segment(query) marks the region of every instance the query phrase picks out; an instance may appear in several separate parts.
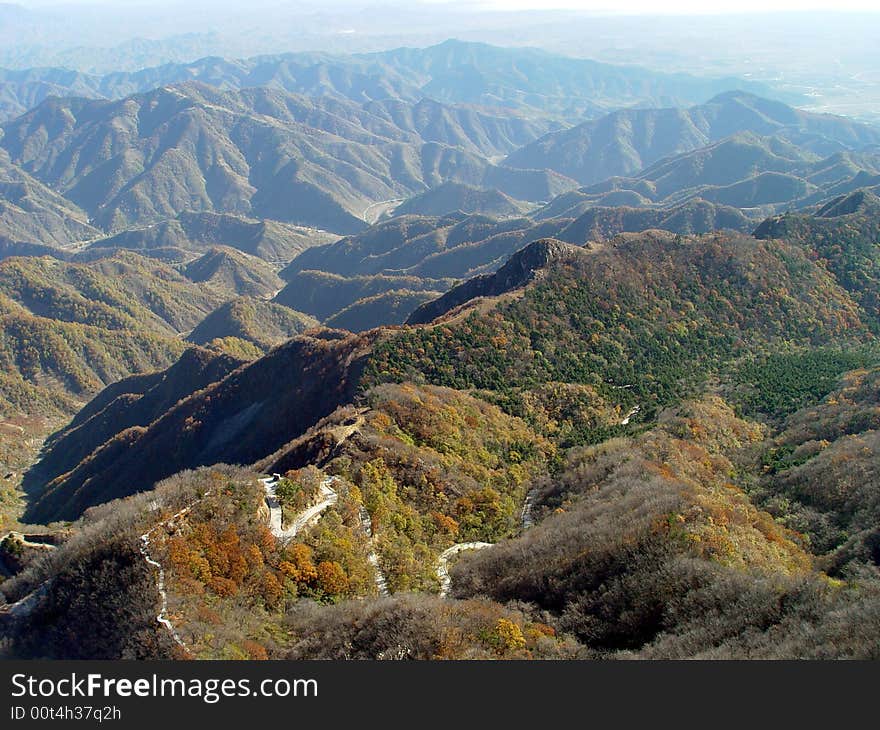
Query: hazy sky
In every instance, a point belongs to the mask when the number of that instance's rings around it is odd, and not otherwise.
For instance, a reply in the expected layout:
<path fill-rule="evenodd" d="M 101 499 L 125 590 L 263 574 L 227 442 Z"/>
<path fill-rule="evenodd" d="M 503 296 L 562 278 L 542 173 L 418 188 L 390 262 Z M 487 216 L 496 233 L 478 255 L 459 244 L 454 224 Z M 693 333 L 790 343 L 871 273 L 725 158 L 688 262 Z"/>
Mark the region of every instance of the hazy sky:
<path fill-rule="evenodd" d="M 705 0 L 665 0 L 661 3 L 656 0 L 413 0 L 418 3 L 441 5 L 471 6 L 475 8 L 506 10 L 531 9 L 575 9 L 608 13 L 668 14 L 673 13 L 708 14 L 734 12 L 831 10 L 836 11 L 867 11 L 880 12 L 880 3 L 876 0 L 714 0 L 710 3 Z M 76 5 L 143 6 L 157 2 L 146 0 L 5 0 L 14 4 L 33 7 Z M 329 4 L 337 6 L 347 4 L 357 6 L 390 4 L 402 4 L 400 0 L 332 0 Z M 320 5 L 316 0 L 308 0 L 304 3 L 297 0 L 256 0 L 255 5 L 295 6 L 300 5 Z M 186 0 L 158 0 L 161 4 L 187 6 Z M 247 5 L 241 2 L 222 0 L 218 3 L 226 6 Z"/>
<path fill-rule="evenodd" d="M 877 0 L 715 0 L 710 3 L 705 0 L 665 0 L 661 3 L 656 0 L 620 0 L 613 2 L 606 0 L 483 0 L 479 5 L 500 9 L 544 9 L 557 8 L 590 10 L 614 13 L 633 13 L 656 14 L 679 13 L 710 14 L 728 12 L 833 10 L 838 11 L 880 11 Z M 422 0 L 428 2 L 444 2 L 447 0 Z"/>

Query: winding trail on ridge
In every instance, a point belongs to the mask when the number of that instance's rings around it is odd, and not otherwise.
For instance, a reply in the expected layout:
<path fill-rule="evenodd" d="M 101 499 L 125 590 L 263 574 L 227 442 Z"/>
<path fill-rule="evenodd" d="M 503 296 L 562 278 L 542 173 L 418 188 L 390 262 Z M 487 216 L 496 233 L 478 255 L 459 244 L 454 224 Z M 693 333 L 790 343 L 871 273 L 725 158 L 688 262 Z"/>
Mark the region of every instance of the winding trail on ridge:
<path fill-rule="evenodd" d="M 286 530 L 282 526 L 282 509 L 275 492 L 280 480 L 275 475 L 259 479 L 266 489 L 266 503 L 270 513 L 270 528 L 274 536 L 284 543 L 290 541 L 305 527 L 316 522 L 324 511 L 338 502 L 338 493 L 330 486 L 338 481 L 338 477 L 329 477 L 321 483 L 321 499 L 314 505 L 300 512 Z M 384 575 L 381 571 L 369 514 L 365 508 L 361 505 L 360 516 L 362 528 L 369 539 L 370 551 L 368 555 L 368 561 L 374 570 L 374 579 L 377 590 L 382 597 L 390 595 Z"/>
<path fill-rule="evenodd" d="M 479 542 L 457 543 L 442 552 L 438 558 L 436 573 L 440 586 L 439 597 L 446 597 L 451 589 L 451 577 L 449 573 L 449 563 L 450 559 L 466 551 L 480 550 L 492 547 L 494 543 Z M 521 512 L 521 532 L 526 531 L 534 525 L 533 507 L 538 491 L 538 487 L 533 487 L 526 495 Z"/>
<path fill-rule="evenodd" d="M 266 496 L 265 500 L 270 513 L 270 528 L 274 536 L 283 543 L 289 542 L 306 526 L 316 521 L 324 511 L 338 501 L 338 493 L 330 486 L 338 481 L 338 477 L 328 477 L 321 482 L 319 489 L 320 498 L 318 502 L 297 514 L 287 529 L 283 528 L 283 517 L 281 504 L 277 497 L 276 492 L 280 479 L 277 474 L 259 479 L 265 488 Z"/>
<path fill-rule="evenodd" d="M 362 504 L 360 510 L 360 515 L 362 527 L 369 540 L 370 551 L 367 557 L 369 564 L 374 568 L 374 579 L 375 585 L 380 596 L 389 596 L 390 594 L 384 574 L 381 569 L 379 562 L 379 557 L 375 547 L 375 537 L 372 530 L 372 521 L 368 512 Z"/>
<path fill-rule="evenodd" d="M 0 606 L 0 617 L 10 617 L 14 619 L 22 618 L 30 614 L 37 605 L 39 600 L 48 590 L 51 579 L 42 583 L 30 593 L 14 603 Z M 0 537 L 0 543 L 10 537 L 19 541 L 25 547 L 47 551 L 53 551 L 58 547 L 54 544 L 30 541 L 25 534 L 17 531 L 9 531 Z"/>
<path fill-rule="evenodd" d="M 266 491 L 266 502 L 270 510 L 270 528 L 275 536 L 283 541 L 291 539 L 305 526 L 318 518 L 322 512 L 338 500 L 338 494 L 329 486 L 337 480 L 336 476 L 325 479 L 321 485 L 321 501 L 299 513 L 287 530 L 282 529 L 281 507 L 275 494 L 278 482 L 273 476 L 260 479 Z M 207 491 L 203 496 L 165 520 L 157 524 L 140 536 L 140 552 L 147 564 L 157 572 L 157 587 L 160 597 L 161 607 L 156 619 L 169 633 L 174 641 L 184 649 L 188 648 L 168 617 L 168 600 L 164 569 L 161 563 L 152 557 L 150 553 L 151 536 L 158 530 L 168 527 L 191 511 L 193 507 L 211 494 Z M 18 603 L 23 604 L 30 596 Z"/>
<path fill-rule="evenodd" d="M 165 585 L 165 574 L 163 566 L 159 562 L 152 558 L 149 551 L 151 534 L 162 528 L 168 527 L 176 520 L 190 512 L 192 508 L 211 493 L 207 491 L 204 496 L 153 527 L 145 533 L 140 536 L 140 551 L 148 565 L 155 569 L 158 573 L 157 582 L 157 587 L 160 597 L 161 606 L 159 614 L 156 616 L 157 622 L 166 628 L 175 642 L 185 650 L 187 646 L 168 618 L 168 600 Z"/>
<path fill-rule="evenodd" d="M 468 543 L 459 543 L 450 547 L 441 553 L 438 559 L 438 563 L 436 573 L 440 586 L 439 597 L 446 597 L 451 589 L 451 578 L 448 571 L 449 559 L 465 551 L 478 550 L 492 547 L 494 543 L 476 542 L 470 542 Z"/>
<path fill-rule="evenodd" d="M 29 615 L 34 609 L 38 605 L 39 599 L 47 593 L 51 583 L 51 579 L 39 585 L 35 590 L 34 590 L 13 604 L 7 604 L 0 607 L 0 620 L 8 617 L 14 620 L 23 618 Z"/>

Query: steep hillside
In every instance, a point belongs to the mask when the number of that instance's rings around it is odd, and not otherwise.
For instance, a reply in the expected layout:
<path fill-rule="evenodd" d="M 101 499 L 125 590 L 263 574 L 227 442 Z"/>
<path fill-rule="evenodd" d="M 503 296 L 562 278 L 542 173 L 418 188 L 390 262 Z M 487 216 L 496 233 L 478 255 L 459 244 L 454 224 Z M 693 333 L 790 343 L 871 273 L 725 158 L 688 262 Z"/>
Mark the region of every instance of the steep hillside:
<path fill-rule="evenodd" d="M 172 335 L 191 328 L 229 296 L 221 286 L 201 285 L 192 281 L 168 266 L 129 252 L 120 252 L 112 256 L 87 263 L 67 262 L 52 258 L 10 258 L 0 263 L 0 293 L 10 298 L 31 315 L 51 320 L 89 325 L 115 330 L 140 328 L 167 335 Z"/>
<path fill-rule="evenodd" d="M 0 404 L 14 412 L 54 414 L 58 412 L 75 413 L 82 401 L 105 386 L 128 375 L 164 368 L 176 359 L 185 347 L 178 333 L 189 330 L 231 295 L 218 286 L 194 283 L 167 265 L 125 251 L 116 255 L 86 263 L 68 262 L 53 258 L 8 258 L 0 263 L 0 360 L 3 364 L 0 379 Z"/>
<path fill-rule="evenodd" d="M 333 244 L 313 248 L 302 253 L 280 274 L 289 280 L 296 273 L 307 270 L 317 270 L 349 277 L 371 275 L 399 276 L 404 275 L 433 279 L 462 278 L 496 268 L 518 249 L 541 237 L 555 236 L 568 221 L 552 220 L 536 224 L 527 218 L 517 218 L 501 221 L 487 216 L 457 213 L 439 218 L 403 216 L 376 225 L 361 234 L 344 238 Z"/>
<path fill-rule="evenodd" d="M 28 509 L 27 519 L 39 521 L 80 515 L 87 507 L 150 488 L 155 482 L 184 468 L 221 462 L 250 463 L 290 441 L 341 404 L 349 402 L 357 391 L 363 360 L 370 343 L 355 336 L 338 338 L 330 332 L 320 337 L 298 337 L 176 405 L 147 427 L 134 427 L 120 432 L 68 473 L 50 483 Z"/>
<path fill-rule="evenodd" d="M 746 132 L 764 136 L 776 135 L 823 157 L 844 150 L 857 150 L 880 141 L 880 130 L 844 118 L 801 112 L 783 104 L 740 92 L 730 92 L 719 95 L 707 103 L 688 109 L 640 109 L 619 111 L 563 131 L 551 133 L 510 155 L 504 163 L 509 166 L 536 169 L 550 168 L 587 186 L 608 178 L 631 175 L 666 157 L 692 151 L 737 133 Z M 741 162 L 749 164 L 747 155 Z"/>
<path fill-rule="evenodd" d="M 650 420 L 657 407 L 678 398 L 708 373 L 733 358 L 788 344 L 822 344 L 838 338 L 866 338 L 867 330 L 857 306 L 824 267 L 814 264 L 799 246 L 729 234 L 684 238 L 658 232 L 625 235 L 579 256 L 552 263 L 516 296 L 484 301 L 430 327 L 405 332 L 378 345 L 367 368 L 367 382 L 420 378 L 437 385 L 487 391 L 517 414 L 522 414 L 522 396 L 541 384 L 560 382 L 589 386 L 594 392 L 583 396 L 631 412 L 633 420 Z M 606 434 L 587 423 L 576 438 L 598 439 Z"/>
<path fill-rule="evenodd" d="M 414 310 L 439 296 L 441 292 L 426 290 L 421 291 L 399 290 L 392 290 L 359 299 L 346 306 L 325 320 L 324 324 L 329 327 L 344 329 L 354 332 L 359 332 L 377 327 L 399 325 L 403 324 Z"/>
<path fill-rule="evenodd" d="M 192 346 L 185 351 L 177 361 L 165 370 L 125 378 L 107 387 L 80 410 L 70 424 L 50 438 L 38 468 L 28 473 L 23 485 L 26 490 L 51 480 L 71 470 L 94 450 L 95 446 L 103 443 L 125 429 L 135 426 L 147 426 L 187 396 L 220 380 L 243 363 L 227 355 Z"/>
<path fill-rule="evenodd" d="M 433 110 L 449 121 L 460 120 L 454 130 L 427 124 L 421 135 L 371 112 L 369 107 L 339 100 L 306 98 L 263 87 L 227 92 L 192 82 L 176 87 L 164 87 L 115 102 L 50 99 L 20 118 L 4 124 L 1 146 L 15 163 L 86 210 L 97 225 L 111 232 L 172 218 L 185 211 L 226 213 L 298 223 L 341 233 L 352 233 L 364 229 L 363 215 L 372 203 L 406 197 L 450 179 L 479 186 L 485 180 L 502 190 L 516 190 L 516 197 L 541 200 L 575 186 L 557 173 L 495 168 L 486 158 L 509 135 L 524 143 L 539 131 L 529 123 L 456 108 Z"/>
<path fill-rule="evenodd" d="M 133 429 L 116 436 L 67 475 L 51 484 L 29 513 L 34 520 L 79 514 L 86 505 L 143 489 L 178 469 L 221 461 L 244 463 L 256 460 L 296 436 L 365 386 L 384 381 L 418 380 L 463 389 L 477 389 L 517 415 L 529 416 L 523 405 L 541 393 L 547 410 L 557 414 L 545 422 L 564 442 L 596 440 L 609 431 L 606 416 L 579 422 L 584 409 L 615 414 L 621 425 L 652 418 L 660 406 L 675 401 L 706 376 L 734 358 L 790 343 L 813 344 L 868 337 L 858 308 L 824 268 L 816 265 L 795 245 L 728 235 L 683 238 L 657 232 L 625 237 L 591 251 L 573 250 L 574 256 L 546 257 L 542 275 L 534 278 L 527 261 L 511 263 L 511 283 L 529 281 L 518 296 L 491 301 L 435 326 L 370 334 L 369 340 L 353 337 L 297 338 L 201 393 L 194 394 L 144 430 Z M 581 389 L 549 396 L 548 384 L 569 383 Z M 293 371 L 302 373 L 292 383 L 281 374 Z M 545 244 L 546 251 L 566 250 L 563 244 Z"/>
<path fill-rule="evenodd" d="M 159 333 L 151 326 L 125 327 L 135 321 L 123 317 L 120 328 L 116 328 L 62 321 L 33 315 L 4 295 L 0 295 L 0 404 L 5 412 L 51 415 L 76 413 L 83 401 L 106 385 L 132 373 L 155 370 L 169 365 L 184 349 L 183 343 L 175 336 Z"/>
<path fill-rule="evenodd" d="M 686 237 L 656 232 L 626 235 L 586 248 L 541 239 L 522 250 L 494 275 L 458 287 L 460 309 L 428 325 L 378 331 L 359 337 L 326 330 L 299 337 L 246 365 L 196 349 L 162 375 L 141 376 L 107 389 L 51 444 L 34 478 L 29 519 L 75 518 L 92 506 L 66 545 L 2 586 L 9 602 L 34 593 L 32 612 L 5 625 L 15 655 L 235 657 L 610 658 L 876 657 L 877 616 L 877 365 L 847 374 L 837 386 L 829 378 L 872 347 L 862 311 L 805 242 L 757 239 L 731 233 Z M 335 495 L 316 521 L 285 544 L 272 534 L 257 472 L 284 474 L 275 491 L 288 521 L 328 487 Z M 139 571 L 138 536 L 190 505 L 172 529 L 157 530 L 149 548 L 164 567 L 168 607 L 185 647 L 172 650 L 156 621 L 157 588 Z M 752 409 L 730 378 L 787 397 L 780 430 L 735 415 Z M 452 562 L 450 599 L 411 595 L 438 591 L 438 555 L 455 543 L 495 543 Z M 77 647 L 68 634 L 96 599 L 103 632 Z M 866 200 L 840 200 L 823 213 L 851 217 Z M 218 462 L 251 463 L 254 471 L 214 466 L 179 473 L 144 496 L 164 476 Z M 724 390 L 732 405 L 704 390 Z"/>
<path fill-rule="evenodd" d="M 453 288 L 442 296 L 417 308 L 407 320 L 407 324 L 415 325 L 428 323 L 446 314 L 455 308 L 482 297 L 496 297 L 524 287 L 554 263 L 568 260 L 586 254 L 583 249 L 551 239 L 542 239 L 526 246 L 511 257 L 502 267 L 492 274 L 484 274 L 469 280 Z"/>
<path fill-rule="evenodd" d="M 99 235 L 99 231 L 92 226 L 85 212 L 11 163 L 6 152 L 0 149 L 0 239 L 56 246 L 61 246 L 94 238 Z"/>
<path fill-rule="evenodd" d="M 71 252 L 51 246 L 41 244 L 22 242 L 0 238 L 0 260 L 11 257 L 31 257 L 50 256 L 58 258 L 62 260 L 66 260 L 75 257 Z"/>
<path fill-rule="evenodd" d="M 876 331 L 880 331 L 880 198 L 871 192 L 858 191 L 829 202 L 813 214 L 787 214 L 767 219 L 754 231 L 757 238 L 783 238 L 803 245 L 813 258 L 822 261 L 863 307 Z"/>
<path fill-rule="evenodd" d="M 667 415 L 658 427 L 631 441 L 620 440 L 572 453 L 559 481 L 537 498 L 549 508 L 562 505 L 520 538 L 465 558 L 454 570 L 455 593 L 461 597 L 479 593 L 500 601 L 521 600 L 547 611 L 554 629 L 573 635 L 591 650 L 589 655 L 651 658 L 820 657 L 876 655 L 874 643 L 856 640 L 845 624 L 861 611 L 873 612 L 878 597 L 870 582 L 835 588 L 824 575 L 812 571 L 812 557 L 802 548 L 800 537 L 753 507 L 744 492 L 729 480 L 741 451 L 760 439 L 760 429 L 735 418 L 724 403 L 707 399 Z M 877 628 L 867 621 L 864 629 L 873 636 Z"/>
<path fill-rule="evenodd" d="M 306 330 L 318 326 L 317 320 L 284 306 L 250 297 L 239 297 L 220 306 L 193 329 L 187 337 L 187 341 L 200 345 L 207 345 L 213 341 L 228 338 L 235 338 L 254 344 L 264 352 Z"/>
<path fill-rule="evenodd" d="M 296 500 L 329 475 L 338 496 L 319 521 L 284 545 L 267 529 L 262 487 L 251 470 L 218 466 L 183 473 L 164 482 L 153 492 L 93 510 L 74 536 L 50 557 L 2 586 L 9 602 L 33 593 L 33 609 L 7 629 L 14 655 L 54 657 L 303 658 L 824 658 L 876 658 L 878 590 L 868 573 L 834 581 L 816 569 L 802 537 L 753 506 L 738 481 L 749 470 L 742 459 L 762 445 L 763 429 L 739 418 L 720 398 L 705 397 L 664 413 L 656 427 L 635 436 L 570 451 L 551 480 L 544 470 L 553 447 L 521 422 L 467 395 L 446 389 L 405 385 L 372 390 L 361 409 L 340 409 L 304 438 L 324 441 L 328 450 L 307 466 L 284 469 L 285 449 L 260 467 L 285 470 L 284 499 Z M 167 632 L 155 620 L 159 598 L 138 557 L 138 537 L 187 507 L 172 528 L 151 532 L 150 553 L 164 565 L 168 608 L 183 646 L 173 648 Z M 435 592 L 434 558 L 451 542 L 484 539 L 497 544 L 459 558 L 452 568 L 453 596 L 444 600 L 411 592 Z M 530 486 L 533 526 L 519 531 L 519 505 Z M 104 629 L 72 642 L 72 630 L 88 616 Z M 383 572 L 390 595 L 376 600 L 375 565 Z"/>
<path fill-rule="evenodd" d="M 835 575 L 844 576 L 851 572 L 853 565 L 880 565 L 880 533 L 877 528 L 880 517 L 880 381 L 880 369 L 873 367 L 848 373 L 819 404 L 802 409 L 788 417 L 782 430 L 761 452 L 762 474 L 753 487 L 754 500 L 785 524 L 807 536 L 812 552 L 824 556 L 823 566 Z"/>
<path fill-rule="evenodd" d="M 288 285 L 275 297 L 274 301 L 293 309 L 304 312 L 323 321 L 356 302 L 396 291 L 423 292 L 445 291 L 454 283 L 453 279 L 430 279 L 411 276 L 398 276 L 380 275 L 347 277 L 321 271 L 304 270 L 294 273 L 283 271 L 281 275 L 288 278 Z"/>

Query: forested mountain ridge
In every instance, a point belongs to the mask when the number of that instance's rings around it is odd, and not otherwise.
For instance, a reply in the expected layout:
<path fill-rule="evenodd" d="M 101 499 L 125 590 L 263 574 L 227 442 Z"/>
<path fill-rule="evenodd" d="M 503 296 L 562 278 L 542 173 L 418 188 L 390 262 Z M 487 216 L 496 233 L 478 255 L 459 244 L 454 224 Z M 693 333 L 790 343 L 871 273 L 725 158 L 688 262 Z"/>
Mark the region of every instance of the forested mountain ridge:
<path fill-rule="evenodd" d="M 252 344 L 264 352 L 307 330 L 318 326 L 317 320 L 284 306 L 252 297 L 242 296 L 227 302 L 211 313 L 194 328 L 187 336 L 187 341 L 200 345 L 208 345 L 216 340 L 235 338 Z"/>
<path fill-rule="evenodd" d="M 328 243 L 337 239 L 335 235 L 312 229 L 298 227 L 271 220 L 260 220 L 227 214 L 183 212 L 176 218 L 142 228 L 130 228 L 114 236 L 104 236 L 92 242 L 85 250 L 102 252 L 122 248 L 133 250 L 146 255 L 166 256 L 184 259 L 214 246 L 228 246 L 269 262 L 286 263 L 311 245 L 318 243 Z"/>
<path fill-rule="evenodd" d="M 186 467 L 223 461 L 252 462 L 290 440 L 355 395 L 369 341 L 354 337 L 317 336 L 300 336 L 206 388 L 185 398 L 148 426 L 125 429 L 101 445 L 73 470 L 53 481 L 34 502 L 28 514 L 29 519 L 53 519 L 53 514 L 79 515 L 86 508 L 120 496 L 148 489 L 156 481 Z M 292 387 L 278 387 L 291 371 L 299 373 Z"/>
<path fill-rule="evenodd" d="M 89 531 L 66 544 L 52 566 L 40 564 L 3 588 L 12 599 L 23 597 L 49 575 L 58 575 L 14 634 L 16 653 L 58 656 L 176 656 L 156 622 L 133 617 L 125 624 L 102 616 L 109 633 L 83 646 L 65 641 L 63 628 L 74 624 L 84 606 L 74 598 L 80 592 L 101 596 L 101 606 L 123 606 L 151 617 L 152 591 L 143 579 L 119 581 L 98 579 L 154 521 L 186 505 L 195 505 L 168 542 L 158 541 L 185 655 L 207 658 L 238 652 L 243 656 L 380 658 L 393 649 L 418 658 L 596 658 L 875 657 L 874 624 L 863 620 L 858 638 L 849 628 L 853 619 L 874 615 L 879 597 L 870 575 L 872 537 L 868 532 L 841 546 L 830 565 L 846 579 L 830 579 L 813 565 L 817 554 L 784 521 L 799 519 L 797 505 L 774 519 L 749 501 L 770 501 L 781 484 L 807 504 L 806 488 L 819 483 L 800 472 L 794 480 L 779 463 L 794 453 L 793 468 L 812 458 L 820 468 L 871 467 L 863 447 L 845 435 L 851 459 L 835 458 L 814 436 L 836 439 L 848 432 L 878 405 L 871 372 L 848 376 L 821 404 L 793 413 L 787 431 L 774 444 L 760 425 L 737 418 L 729 406 L 715 396 L 687 402 L 662 412 L 655 426 L 640 433 L 569 451 L 552 480 L 542 470 L 554 447 L 525 424 L 468 395 L 443 388 L 387 385 L 369 392 L 361 409 L 343 408 L 266 460 L 262 468 L 286 470 L 292 500 L 329 472 L 340 495 L 321 522 L 285 547 L 267 537 L 258 512 L 264 493 L 251 474 L 217 466 L 173 477 L 151 494 L 92 511 Z M 511 536 L 453 566 L 454 600 L 409 594 L 435 591 L 431 554 L 456 540 L 497 538 Z M 343 599 L 376 594 L 361 514 L 366 509 L 378 538 L 378 560 L 393 595 L 380 601 Z M 530 484 L 534 526 L 516 536 L 517 500 Z M 197 571 L 190 557 L 213 545 L 224 545 Z M 262 559 L 229 563 L 255 551 Z M 281 625 L 287 630 L 261 633 L 260 628 Z M 330 594 L 340 605 L 319 603 Z M 778 499 L 772 509 L 790 509 Z"/>
<path fill-rule="evenodd" d="M 453 288 L 440 297 L 424 304 L 414 311 L 407 320 L 407 324 L 415 325 L 430 323 L 442 317 L 457 307 L 464 305 L 478 298 L 499 296 L 524 287 L 554 263 L 577 257 L 585 253 L 581 248 L 550 239 L 541 239 L 525 247 L 512 256 L 502 267 L 492 274 L 485 274 L 471 279 Z"/>
<path fill-rule="evenodd" d="M 715 234 L 687 239 L 659 232 L 626 236 L 590 252 L 571 247 L 572 255 L 542 255 L 528 265 L 529 247 L 509 265 L 519 272 L 510 285 L 527 284 L 520 297 L 464 312 L 449 323 L 399 331 L 378 330 L 363 337 L 298 338 L 201 394 L 197 393 L 141 433 L 129 432 L 107 442 L 75 470 L 56 482 L 39 501 L 33 516 L 73 516 L 99 498 L 86 487 L 100 470 L 104 489 L 138 490 L 175 471 L 221 459 L 253 461 L 276 445 L 300 436 L 298 432 L 372 384 L 416 379 L 458 389 L 476 389 L 521 415 L 514 404 L 537 397 L 547 383 L 567 383 L 582 389 L 583 406 L 619 411 L 639 404 L 642 419 L 681 396 L 691 386 L 736 357 L 789 344 L 805 345 L 870 337 L 859 308 L 828 272 L 812 262 L 798 246 L 740 236 Z M 289 395 L 301 398 L 296 422 L 279 427 L 286 396 L 273 391 L 265 374 L 292 366 L 306 369 Z M 160 447 L 174 434 L 176 460 L 167 458 L 136 478 L 129 476 L 124 464 Z M 557 429 L 575 440 L 598 437 L 604 427 L 597 423 L 579 423 L 573 411 L 559 417 Z M 567 251 L 563 243 L 540 243 L 530 250 Z M 532 279 L 533 265 L 542 267 L 542 276 Z M 633 352 L 625 361 L 613 353 Z"/>
<path fill-rule="evenodd" d="M 798 242 L 809 250 L 812 256 L 822 261 L 861 304 L 876 331 L 880 331 L 880 244 L 880 198 L 869 191 L 857 191 L 828 202 L 813 215 L 799 214 L 788 214 L 767 219 L 754 231 L 757 238 L 779 237 Z"/>
<path fill-rule="evenodd" d="M 129 427 L 147 425 L 158 418 L 182 398 L 222 378 L 244 363 L 228 355 L 191 346 L 166 370 L 124 378 L 105 389 L 80 410 L 67 427 L 54 434 L 47 445 L 45 458 L 40 461 L 39 478 L 49 480 L 73 468 L 88 456 L 96 442 L 103 442 Z M 37 480 L 37 473 L 31 475 L 26 487 Z"/>
<path fill-rule="evenodd" d="M 470 214 L 477 213 L 499 218 L 519 216 L 527 212 L 530 207 L 497 190 L 484 190 L 457 183 L 445 183 L 422 194 L 409 199 L 394 209 L 393 216 L 408 215 L 441 216 L 459 211 Z"/>

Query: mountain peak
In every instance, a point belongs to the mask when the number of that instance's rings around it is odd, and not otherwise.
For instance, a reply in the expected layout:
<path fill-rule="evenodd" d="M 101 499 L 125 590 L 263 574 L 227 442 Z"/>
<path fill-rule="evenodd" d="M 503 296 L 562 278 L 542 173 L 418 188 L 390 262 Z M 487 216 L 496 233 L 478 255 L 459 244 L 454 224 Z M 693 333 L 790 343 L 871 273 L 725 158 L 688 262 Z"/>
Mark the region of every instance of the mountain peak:
<path fill-rule="evenodd" d="M 411 325 L 428 323 L 476 298 L 497 296 L 523 287 L 533 280 L 539 272 L 557 261 L 568 259 L 584 253 L 583 248 L 551 238 L 544 238 L 533 242 L 513 254 L 503 266 L 495 273 L 481 275 L 468 280 L 455 287 L 439 298 L 422 305 L 414 311 L 406 323 Z"/>
<path fill-rule="evenodd" d="M 869 207 L 880 211 L 880 197 L 868 190 L 860 189 L 833 199 L 820 208 L 815 215 L 820 218 L 834 218 L 855 213 Z"/>

